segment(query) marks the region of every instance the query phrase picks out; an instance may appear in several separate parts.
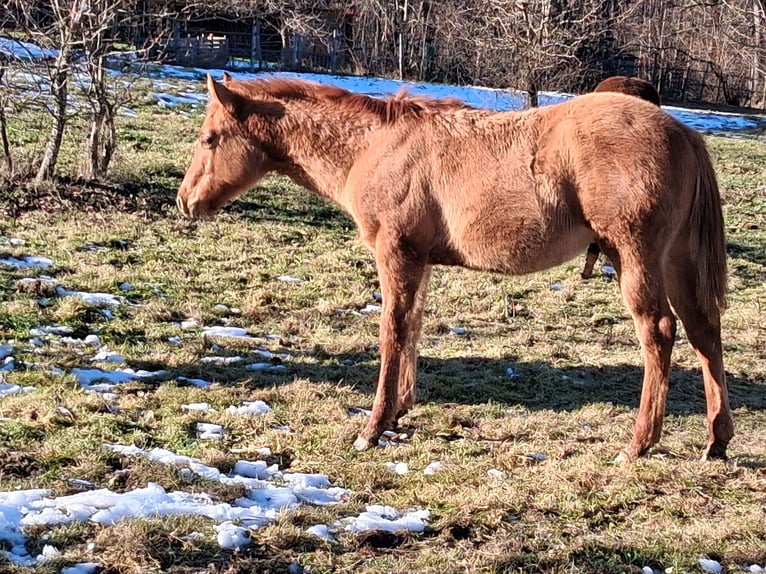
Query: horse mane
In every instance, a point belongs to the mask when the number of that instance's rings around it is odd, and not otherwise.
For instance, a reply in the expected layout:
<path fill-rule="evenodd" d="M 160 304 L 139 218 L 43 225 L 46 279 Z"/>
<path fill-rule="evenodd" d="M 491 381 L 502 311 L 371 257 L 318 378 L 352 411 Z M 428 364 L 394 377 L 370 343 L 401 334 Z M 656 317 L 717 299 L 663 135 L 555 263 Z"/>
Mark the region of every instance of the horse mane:
<path fill-rule="evenodd" d="M 281 101 L 298 100 L 319 102 L 329 101 L 352 113 L 367 112 L 375 115 L 389 125 L 406 116 L 421 116 L 434 113 L 475 108 L 456 98 L 435 98 L 428 96 L 410 95 L 405 86 L 395 94 L 382 98 L 378 98 L 352 92 L 340 87 L 305 80 L 277 78 L 239 81 L 229 87 L 235 91 L 252 98 L 266 96 Z"/>

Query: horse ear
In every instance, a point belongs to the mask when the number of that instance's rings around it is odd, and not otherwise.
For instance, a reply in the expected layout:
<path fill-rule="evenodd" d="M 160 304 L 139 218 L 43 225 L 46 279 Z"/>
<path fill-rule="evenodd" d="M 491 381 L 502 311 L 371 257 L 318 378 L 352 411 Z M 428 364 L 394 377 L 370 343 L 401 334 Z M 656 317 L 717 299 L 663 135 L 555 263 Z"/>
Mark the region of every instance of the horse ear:
<path fill-rule="evenodd" d="M 223 84 L 216 82 L 208 72 L 207 77 L 207 87 L 211 101 L 217 102 L 230 112 L 235 115 L 238 108 L 238 96 L 231 91 Z"/>
<path fill-rule="evenodd" d="M 224 85 L 228 85 L 232 80 L 233 79 L 231 75 L 228 72 L 224 71 L 222 77 L 222 81 Z"/>

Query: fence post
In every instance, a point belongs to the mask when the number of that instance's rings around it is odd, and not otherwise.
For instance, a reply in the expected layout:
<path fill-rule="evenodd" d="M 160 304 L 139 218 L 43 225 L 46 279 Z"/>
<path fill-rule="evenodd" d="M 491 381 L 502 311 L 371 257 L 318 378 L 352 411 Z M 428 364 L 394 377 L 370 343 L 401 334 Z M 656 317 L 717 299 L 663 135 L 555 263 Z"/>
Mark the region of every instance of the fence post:
<path fill-rule="evenodd" d="M 330 53 L 331 71 L 333 74 L 337 73 L 338 63 L 339 39 L 339 35 L 337 29 L 334 29 L 332 35 L 331 49 Z"/>
<path fill-rule="evenodd" d="M 302 51 L 302 39 L 301 35 L 296 33 L 293 37 L 293 41 L 292 60 L 291 65 L 294 70 L 298 70 L 301 61 Z"/>
<path fill-rule="evenodd" d="M 260 30 L 258 24 L 253 24 L 251 34 L 251 45 L 250 68 L 250 73 L 254 72 L 255 62 L 257 59 L 258 63 L 258 70 L 262 70 L 262 60 L 260 38 Z"/>
<path fill-rule="evenodd" d="M 173 48 L 176 55 L 180 46 L 181 30 L 180 22 L 178 20 L 174 20 L 173 23 L 172 37 L 173 39 Z"/>

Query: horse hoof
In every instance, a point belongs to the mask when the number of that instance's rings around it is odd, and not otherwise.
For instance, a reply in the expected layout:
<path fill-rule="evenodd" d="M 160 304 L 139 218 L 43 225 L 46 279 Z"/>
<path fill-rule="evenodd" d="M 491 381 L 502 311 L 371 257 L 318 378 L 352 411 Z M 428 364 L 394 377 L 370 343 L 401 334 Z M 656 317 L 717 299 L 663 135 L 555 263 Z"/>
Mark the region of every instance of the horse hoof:
<path fill-rule="evenodd" d="M 353 444 L 354 449 L 358 451 L 363 451 L 368 449 L 374 446 L 373 442 L 359 435 Z"/>
<path fill-rule="evenodd" d="M 715 460 L 727 461 L 728 457 L 726 453 L 726 446 L 722 446 L 713 444 L 706 449 L 701 458 L 701 462 L 705 462 Z"/>

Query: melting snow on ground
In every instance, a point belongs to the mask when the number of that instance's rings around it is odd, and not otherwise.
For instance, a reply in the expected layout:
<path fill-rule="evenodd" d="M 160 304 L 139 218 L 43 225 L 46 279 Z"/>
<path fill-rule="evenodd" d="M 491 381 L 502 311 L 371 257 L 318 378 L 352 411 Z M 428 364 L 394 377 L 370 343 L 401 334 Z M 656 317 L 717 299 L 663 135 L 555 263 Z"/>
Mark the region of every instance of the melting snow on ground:
<path fill-rule="evenodd" d="M 0 259 L 0 264 L 20 268 L 47 268 L 52 266 L 54 262 L 53 260 L 45 257 L 37 256 L 26 256 L 22 258 L 8 257 Z"/>
<path fill-rule="evenodd" d="M 282 511 L 293 510 L 304 504 L 321 506 L 337 504 L 352 492 L 332 485 L 327 475 L 285 472 L 263 461 L 238 461 L 230 474 L 223 473 L 216 468 L 205 465 L 198 459 L 158 448 L 149 451 L 133 446 L 105 443 L 104 448 L 124 456 L 142 456 L 152 461 L 177 467 L 182 476 L 189 478 L 197 476 L 229 485 L 243 485 L 248 495 L 230 503 L 215 502 L 208 494 L 179 491 L 169 492 L 159 484 L 150 483 L 145 487 L 119 494 L 108 489 L 90 490 L 66 496 L 52 497 L 49 489 L 37 489 L 0 492 L 0 540 L 12 548 L 1 552 L 14 563 L 30 566 L 45 559 L 44 555 L 32 556 L 26 551 L 24 527 L 36 525 L 56 525 L 88 521 L 109 526 L 129 518 L 153 518 L 179 514 L 205 516 L 216 522 L 217 542 L 223 548 L 232 548 L 249 542 L 249 532 L 273 522 Z M 418 510 L 402 514 L 390 507 L 369 506 L 360 516 L 343 518 L 331 526 L 318 525 L 308 530 L 315 534 L 327 533 L 326 539 L 339 530 L 358 532 L 371 529 L 423 531 L 427 525 L 428 511 Z M 51 546 L 48 553 L 58 553 Z"/>

